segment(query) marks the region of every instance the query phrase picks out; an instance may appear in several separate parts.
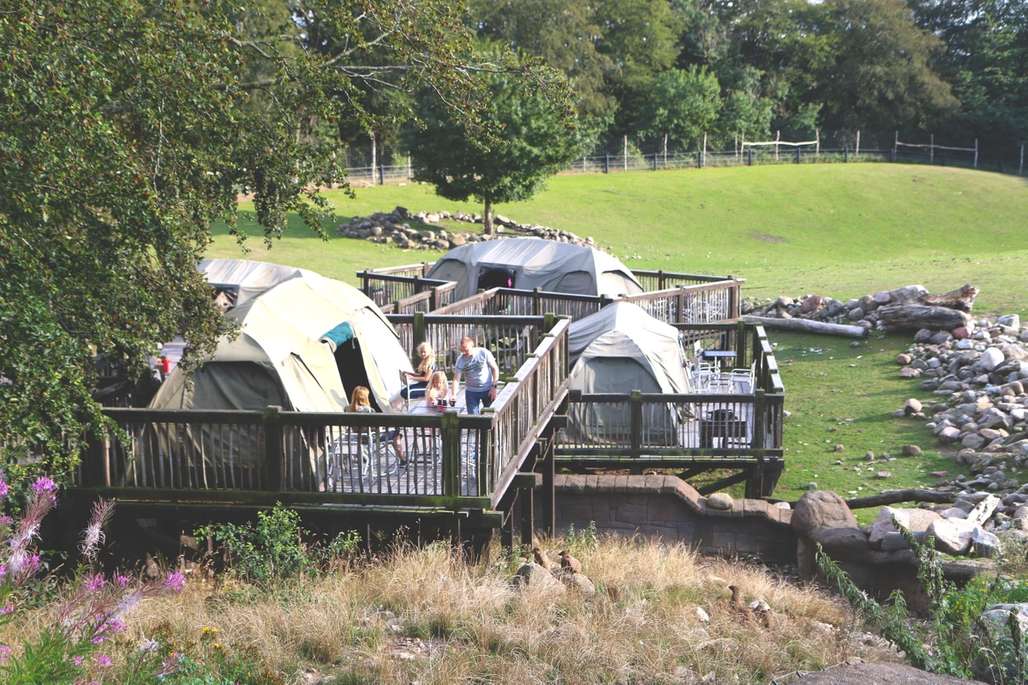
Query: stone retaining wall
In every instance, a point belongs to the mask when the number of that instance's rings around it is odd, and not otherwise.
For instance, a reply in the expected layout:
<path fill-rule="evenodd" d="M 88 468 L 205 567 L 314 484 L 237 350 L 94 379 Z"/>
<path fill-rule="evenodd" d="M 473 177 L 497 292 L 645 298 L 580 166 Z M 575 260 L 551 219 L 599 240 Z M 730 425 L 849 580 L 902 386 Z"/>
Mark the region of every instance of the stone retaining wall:
<path fill-rule="evenodd" d="M 775 507 L 762 500 L 737 499 L 729 509 L 715 509 L 690 485 L 675 476 L 644 475 L 559 475 L 555 478 L 558 529 L 565 532 L 571 524 L 579 531 L 593 523 L 599 531 L 659 538 L 669 542 L 683 542 L 704 553 L 724 555 L 753 555 L 769 561 L 790 563 L 796 560 L 796 537 L 790 526 L 791 511 Z"/>

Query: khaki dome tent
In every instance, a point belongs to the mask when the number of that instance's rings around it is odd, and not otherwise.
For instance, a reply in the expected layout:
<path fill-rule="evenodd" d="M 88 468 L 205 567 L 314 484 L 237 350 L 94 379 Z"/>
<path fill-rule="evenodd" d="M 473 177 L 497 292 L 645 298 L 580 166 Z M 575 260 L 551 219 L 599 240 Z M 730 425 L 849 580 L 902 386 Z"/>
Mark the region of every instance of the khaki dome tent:
<path fill-rule="evenodd" d="M 626 294 L 636 294 L 644 291 L 629 269 L 616 258 L 596 248 L 529 237 L 482 241 L 462 246 L 449 251 L 436 262 L 426 277 L 458 282 L 456 298 L 463 298 L 475 294 L 478 290 L 496 287 L 509 287 L 588 295 L 604 295 L 613 298 Z"/>
<path fill-rule="evenodd" d="M 646 393 L 687 393 L 691 391 L 677 329 L 652 317 L 639 307 L 629 302 L 614 302 L 596 313 L 572 323 L 569 332 L 568 352 L 572 367 L 569 387 L 584 393 L 627 393 L 636 390 Z M 570 406 L 567 433 L 572 441 L 582 443 L 603 443 L 629 436 L 630 418 L 626 407 L 615 404 L 576 404 Z M 672 405 L 646 404 L 643 409 L 643 425 L 647 433 L 647 444 L 675 445 L 680 419 Z"/>
<path fill-rule="evenodd" d="M 186 374 L 175 371 L 166 380 L 149 406 L 153 408 L 216 409 L 261 409 L 270 404 L 289 410 L 312 412 L 345 412 L 352 389 L 358 384 L 370 387 L 372 400 L 382 412 L 399 406 L 400 370 L 411 370 L 410 361 L 391 325 L 367 296 L 349 285 L 303 270 L 293 270 L 293 275 L 244 300 L 224 315 L 239 325 L 239 335 L 233 339 L 226 336 L 220 340 L 212 357 L 193 373 L 191 385 L 186 383 Z M 288 268 L 268 265 L 280 270 Z"/>
<path fill-rule="evenodd" d="M 233 306 L 239 306 L 286 280 L 303 275 L 318 275 L 313 272 L 294 267 L 259 261 L 235 259 L 205 259 L 200 262 L 197 268 L 220 295 L 225 293 Z"/>

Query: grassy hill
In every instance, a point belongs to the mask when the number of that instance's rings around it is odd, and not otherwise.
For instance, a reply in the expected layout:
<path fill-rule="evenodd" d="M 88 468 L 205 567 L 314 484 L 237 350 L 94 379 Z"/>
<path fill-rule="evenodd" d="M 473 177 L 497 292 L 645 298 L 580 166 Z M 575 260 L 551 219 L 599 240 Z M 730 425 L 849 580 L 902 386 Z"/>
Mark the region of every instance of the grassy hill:
<path fill-rule="evenodd" d="M 987 310 L 1028 312 L 1024 266 L 1028 261 L 1028 180 L 971 170 L 909 165 L 868 164 L 772 166 L 556 177 L 531 201 L 498 206 L 498 211 L 516 219 L 555 226 L 592 236 L 631 266 L 741 275 L 748 279 L 747 293 L 754 296 L 817 291 L 844 297 L 918 281 L 931 289 L 948 289 L 972 280 L 983 291 L 978 305 Z M 251 241 L 253 258 L 307 266 L 325 274 L 350 280 L 358 268 L 435 258 L 431 253 L 407 251 L 336 237 L 325 243 L 294 226 L 268 253 L 258 241 Z M 436 196 L 430 186 L 415 184 L 358 189 L 352 201 L 341 191 L 328 191 L 341 219 L 403 205 L 413 210 L 480 209 L 475 204 L 450 202 Z M 237 256 L 240 251 L 222 227 L 217 233 L 210 253 L 215 256 Z M 253 226 L 244 219 L 240 227 L 252 234 Z"/>
<path fill-rule="evenodd" d="M 817 292 L 846 297 L 917 282 L 937 291 L 972 282 L 982 289 L 978 307 L 982 311 L 1028 313 L 1028 180 L 968 170 L 906 165 L 840 165 L 774 166 L 557 177 L 532 201 L 500 206 L 498 211 L 516 219 L 560 227 L 593 237 L 632 266 L 739 275 L 747 279 L 746 293 L 753 296 Z M 909 336 L 876 336 L 858 348 L 846 340 L 775 333 L 791 417 L 786 424 L 787 469 L 776 495 L 795 500 L 807 483 L 865 496 L 884 489 L 936 482 L 930 471 L 958 472 L 954 463 L 935 450 L 933 438 L 920 422 L 890 417 L 908 396 L 918 396 L 917 384 L 897 378 L 893 357 L 909 343 Z M 326 243 L 295 226 L 268 251 L 259 240 L 250 240 L 250 257 L 306 267 L 350 282 L 359 268 L 434 259 L 435 253 L 409 251 L 333 236 Z M 352 201 L 341 191 L 329 191 L 341 219 L 403 205 L 412 210 L 479 209 L 439 198 L 427 185 L 360 188 Z M 871 464 L 863 460 L 867 451 L 897 455 L 906 442 L 926 447 L 924 457 Z M 213 256 L 239 256 L 238 247 L 222 226 L 210 251 Z M 888 479 L 873 478 L 879 470 L 892 473 Z M 254 227 L 244 220 L 240 226 L 251 235 Z M 832 451 L 835 444 L 845 445 L 842 454 Z"/>

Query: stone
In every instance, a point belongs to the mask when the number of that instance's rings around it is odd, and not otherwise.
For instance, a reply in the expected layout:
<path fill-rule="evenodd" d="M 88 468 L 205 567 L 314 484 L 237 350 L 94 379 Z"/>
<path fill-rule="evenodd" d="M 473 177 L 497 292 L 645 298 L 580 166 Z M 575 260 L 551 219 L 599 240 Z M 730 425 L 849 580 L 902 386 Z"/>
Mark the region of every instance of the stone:
<path fill-rule="evenodd" d="M 959 340 L 968 338 L 972 334 L 966 326 L 961 326 L 953 329 L 951 333 L 954 338 Z"/>
<path fill-rule="evenodd" d="M 1000 541 L 996 535 L 979 527 L 972 532 L 971 543 L 972 552 L 977 556 L 990 558 L 995 556 L 999 553 L 1000 547 Z"/>
<path fill-rule="evenodd" d="M 922 509 L 905 509 L 886 506 L 881 508 L 878 515 L 871 526 L 869 534 L 869 542 L 874 546 L 880 545 L 886 534 L 898 532 L 893 522 L 894 518 L 898 525 L 913 533 L 922 533 L 928 530 L 932 523 L 941 519 L 940 515 L 933 511 Z"/>
<path fill-rule="evenodd" d="M 512 581 L 516 589 L 526 589 L 536 592 L 550 593 L 554 592 L 559 593 L 565 592 L 565 587 L 548 571 L 538 564 L 532 563 L 526 563 L 519 568 Z"/>
<path fill-rule="evenodd" d="M 933 333 L 929 341 L 932 344 L 938 345 L 946 342 L 952 338 L 951 334 L 947 331 L 938 331 Z"/>
<path fill-rule="evenodd" d="M 847 314 L 847 318 L 851 321 L 858 321 L 863 318 L 864 312 L 859 306 L 853 308 L 849 310 Z"/>
<path fill-rule="evenodd" d="M 1011 314 L 998 317 L 997 322 L 998 325 L 1016 329 L 1020 328 L 1021 324 L 1020 318 L 1018 314 Z"/>
<path fill-rule="evenodd" d="M 906 379 L 915 378 L 921 376 L 923 372 L 919 369 L 910 366 L 906 366 L 901 368 L 899 373 L 900 377 Z"/>
<path fill-rule="evenodd" d="M 913 357 L 908 353 L 901 353 L 896 356 L 896 363 L 901 366 L 905 366 L 911 364 Z"/>
<path fill-rule="evenodd" d="M 880 479 L 887 479 L 892 477 L 892 473 L 888 471 L 879 471 L 875 473 L 875 478 Z"/>
<path fill-rule="evenodd" d="M 899 531 L 886 533 L 880 542 L 880 547 L 882 551 L 896 551 L 909 548 L 909 544 L 906 539 Z"/>
<path fill-rule="evenodd" d="M 966 511 L 958 507 L 950 507 L 938 512 L 943 518 L 950 518 L 965 519 L 967 515 Z"/>
<path fill-rule="evenodd" d="M 903 456 L 912 457 L 917 457 L 923 454 L 922 448 L 917 445 L 911 444 L 902 446 L 902 452 Z"/>
<path fill-rule="evenodd" d="M 936 541 L 936 548 L 940 551 L 952 554 L 964 554 L 970 546 L 973 533 L 979 526 L 975 523 L 963 519 L 945 518 L 940 518 L 929 525 L 928 534 L 934 537 Z"/>
<path fill-rule="evenodd" d="M 698 620 L 702 623 L 709 623 L 710 619 L 708 612 L 701 607 L 696 607 L 695 614 Z"/>
<path fill-rule="evenodd" d="M 733 498 L 727 494 L 718 492 L 712 494 L 707 497 L 707 506 L 713 509 L 720 510 L 730 510 L 734 503 Z"/>
<path fill-rule="evenodd" d="M 773 504 L 773 507 L 786 510 L 791 510 L 791 504 L 786 501 L 781 501 Z"/>
<path fill-rule="evenodd" d="M 954 442 L 960 439 L 961 433 L 958 428 L 951 426 L 945 426 L 939 433 L 939 438 L 949 442 Z"/>
<path fill-rule="evenodd" d="M 987 371 L 991 371 L 1004 361 L 1005 358 L 1003 353 L 999 348 L 993 347 L 988 347 L 982 354 L 978 361 L 979 366 Z"/>
<path fill-rule="evenodd" d="M 845 450 L 845 446 L 842 444 L 835 444 L 833 450 L 835 452 L 842 452 Z"/>
<path fill-rule="evenodd" d="M 922 328 L 917 331 L 914 336 L 914 341 L 918 343 L 925 343 L 929 341 L 934 333 L 930 329 Z"/>
<path fill-rule="evenodd" d="M 867 534 L 861 529 L 857 527 L 836 527 L 832 528 L 822 528 L 814 530 L 811 534 L 811 539 L 822 546 L 828 553 L 837 558 L 846 558 L 861 559 L 865 557 L 869 550 L 869 543 Z"/>
<path fill-rule="evenodd" d="M 560 573 L 560 579 L 567 587 L 584 595 L 591 596 L 596 594 L 596 589 L 594 584 L 586 575 L 579 573 Z"/>
<path fill-rule="evenodd" d="M 904 412 L 909 415 L 914 414 L 919 414 L 923 412 L 923 406 L 921 402 L 914 398 L 909 398 L 904 405 Z"/>
<path fill-rule="evenodd" d="M 884 662 L 880 663 L 849 663 L 833 666 L 824 671 L 806 672 L 789 680 L 790 685 L 883 685 L 887 684 L 904 685 L 983 685 L 978 681 L 970 681 L 965 679 L 931 673 L 904 664 Z"/>
<path fill-rule="evenodd" d="M 875 460 L 875 454 L 872 450 L 868 450 L 865 454 L 864 456 L 864 460 L 870 462 Z"/>
<path fill-rule="evenodd" d="M 1001 502 L 1000 498 L 991 494 L 989 494 L 976 504 L 972 510 L 968 513 L 967 520 L 979 524 L 984 524 L 992 515 Z"/>
<path fill-rule="evenodd" d="M 859 528 L 857 521 L 844 500 L 836 492 L 826 491 L 815 491 L 805 493 L 796 504 L 791 519 L 791 526 L 800 533 L 805 534 L 820 528 Z"/>
<path fill-rule="evenodd" d="M 985 445 L 986 439 L 976 433 L 967 433 L 961 440 L 961 444 L 965 447 L 972 449 L 977 449 Z"/>

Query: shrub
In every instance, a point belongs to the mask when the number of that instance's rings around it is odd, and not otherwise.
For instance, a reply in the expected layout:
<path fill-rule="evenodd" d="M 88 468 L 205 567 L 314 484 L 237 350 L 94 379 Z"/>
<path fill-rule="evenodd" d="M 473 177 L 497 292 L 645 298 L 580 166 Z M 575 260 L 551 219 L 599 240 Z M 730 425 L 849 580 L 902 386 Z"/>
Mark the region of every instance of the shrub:
<path fill-rule="evenodd" d="M 325 545 L 304 543 L 312 535 L 301 526 L 299 513 L 277 503 L 273 509 L 258 512 L 256 523 L 250 522 L 244 524 L 218 523 L 200 527 L 195 532 L 196 536 L 210 539 L 223 550 L 230 568 L 241 579 L 259 584 L 267 584 L 273 580 L 315 573 L 321 567 L 334 565 L 337 561 L 350 558 L 359 550 L 361 538 L 356 531 L 347 531 L 339 534 Z"/>

